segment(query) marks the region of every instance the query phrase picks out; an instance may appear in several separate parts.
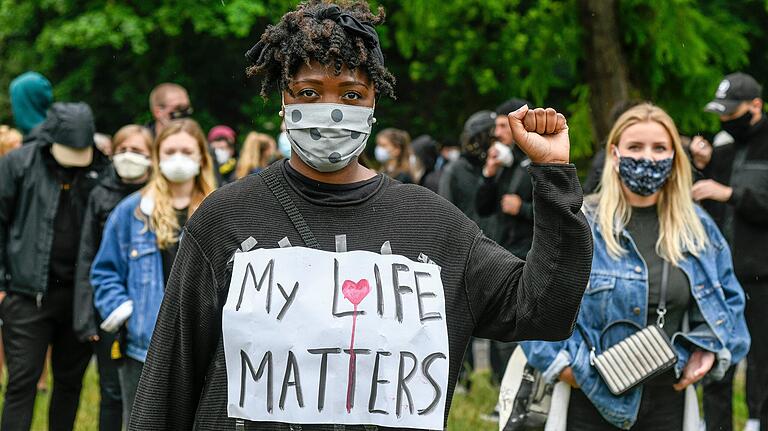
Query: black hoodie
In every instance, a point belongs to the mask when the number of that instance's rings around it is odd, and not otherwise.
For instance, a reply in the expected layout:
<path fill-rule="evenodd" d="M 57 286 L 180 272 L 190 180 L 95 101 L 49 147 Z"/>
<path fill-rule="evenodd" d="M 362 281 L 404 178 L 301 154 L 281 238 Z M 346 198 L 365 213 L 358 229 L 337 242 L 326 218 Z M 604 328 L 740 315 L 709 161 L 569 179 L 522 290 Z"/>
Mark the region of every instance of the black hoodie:
<path fill-rule="evenodd" d="M 93 299 L 93 289 L 90 283 L 89 276 L 91 264 L 99 248 L 102 238 L 103 229 L 110 213 L 121 200 L 141 188 L 145 184 L 128 184 L 123 182 L 116 173 L 114 169 L 110 168 L 101 182 L 91 192 L 87 204 L 82 227 L 75 280 L 75 291 L 73 309 L 73 328 L 80 341 L 87 341 L 90 336 L 98 335 L 97 316 L 94 312 Z"/>
<path fill-rule="evenodd" d="M 93 145 L 93 114 L 83 103 L 57 103 L 48 111 L 48 116 L 35 140 L 27 145 L 0 158 L 0 290 L 36 297 L 39 303 L 44 299 L 49 287 L 49 275 L 61 278 L 62 274 L 50 274 L 55 265 L 60 272 L 66 272 L 61 264 L 65 259 L 58 261 L 67 243 L 70 255 L 76 255 L 76 244 L 88 196 L 98 181 L 109 160 L 94 149 L 92 165 L 83 168 L 69 169 L 58 167 L 50 152 L 52 142 L 67 143 L 74 147 Z M 68 207 L 64 218 L 59 217 L 58 209 L 64 187 L 67 191 Z M 75 243 L 67 242 L 69 233 L 62 234 L 67 225 L 74 234 Z M 61 178 L 63 172 L 67 178 Z"/>

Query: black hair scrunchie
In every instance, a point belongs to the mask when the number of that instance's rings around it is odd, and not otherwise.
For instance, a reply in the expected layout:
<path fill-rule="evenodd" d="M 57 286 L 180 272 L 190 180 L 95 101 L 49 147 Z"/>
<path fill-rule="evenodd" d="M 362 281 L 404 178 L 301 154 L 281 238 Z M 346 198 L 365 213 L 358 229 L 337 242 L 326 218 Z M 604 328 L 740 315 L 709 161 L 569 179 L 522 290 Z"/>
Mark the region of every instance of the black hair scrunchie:
<path fill-rule="evenodd" d="M 343 13 L 337 5 L 333 5 L 315 14 L 305 14 L 305 16 L 312 17 L 318 21 L 322 21 L 326 19 L 332 20 L 342 27 L 347 32 L 362 38 L 366 44 L 372 48 L 374 56 L 383 67 L 384 63 L 384 57 L 380 45 L 378 35 L 373 25 L 366 23 L 362 23 L 353 16 L 347 13 Z M 269 44 L 260 40 L 257 44 L 252 47 L 245 55 L 248 60 L 255 64 L 261 62 L 264 52 Z"/>

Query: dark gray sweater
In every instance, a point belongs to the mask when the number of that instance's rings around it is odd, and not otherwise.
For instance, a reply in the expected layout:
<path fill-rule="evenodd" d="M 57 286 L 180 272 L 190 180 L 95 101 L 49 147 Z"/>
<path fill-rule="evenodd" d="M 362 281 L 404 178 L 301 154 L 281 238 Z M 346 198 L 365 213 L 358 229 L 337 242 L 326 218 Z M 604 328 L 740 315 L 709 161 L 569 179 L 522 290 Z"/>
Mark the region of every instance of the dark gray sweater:
<path fill-rule="evenodd" d="M 390 241 L 393 253 L 415 260 L 422 252 L 442 267 L 450 361 L 445 421 L 464 352 L 471 335 L 501 340 L 544 339 L 555 340 L 569 338 L 590 271 L 592 243 L 589 227 L 581 212 L 582 196 L 574 165 L 533 165 L 530 170 L 534 181 L 535 237 L 527 264 L 482 235 L 479 228 L 450 203 L 421 186 L 400 184 L 384 177 L 379 188 L 366 199 L 348 206 L 322 206 L 309 201 L 287 182 L 281 162 L 269 168 L 280 170 L 278 177 L 325 251 L 335 251 L 335 235 L 346 234 L 348 250 L 364 250 L 378 253 L 384 241 Z M 221 331 L 221 313 L 229 285 L 228 261 L 243 240 L 252 235 L 260 247 L 273 248 L 286 235 L 294 246 L 304 244 L 282 208 L 259 176 L 251 176 L 222 188 L 208 197 L 187 223 L 155 329 L 133 409 L 129 430 L 235 430 L 236 421 L 227 417 L 227 381 Z M 288 424 L 245 422 L 245 430 L 289 430 Z M 304 425 L 303 429 L 334 430 L 332 425 Z M 361 426 L 346 426 L 346 430 L 365 429 Z"/>

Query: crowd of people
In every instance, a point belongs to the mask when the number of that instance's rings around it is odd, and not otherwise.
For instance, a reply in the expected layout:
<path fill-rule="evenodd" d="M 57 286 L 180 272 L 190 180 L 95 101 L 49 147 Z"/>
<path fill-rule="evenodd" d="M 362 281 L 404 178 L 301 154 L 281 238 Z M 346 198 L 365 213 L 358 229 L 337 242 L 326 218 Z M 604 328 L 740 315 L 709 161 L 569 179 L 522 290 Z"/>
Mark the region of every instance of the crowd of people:
<path fill-rule="evenodd" d="M 196 121 L 189 93 L 177 83 L 160 83 L 149 93 L 150 124 L 125 124 L 111 136 L 96 132 L 93 110 L 83 102 L 54 101 L 52 84 L 41 74 L 29 71 L 12 81 L 9 90 L 15 127 L 0 125 L 0 317 L 3 321 L 0 365 L 8 368 L 0 430 L 30 430 L 36 395 L 50 365 L 53 380 L 48 422 L 51 430 L 73 430 L 86 368 L 95 355 L 100 385 L 99 430 L 121 430 L 220 429 L 290 429 L 276 422 L 257 426 L 229 413 L 222 323 L 234 252 L 291 245 L 345 252 L 347 247 L 402 256 L 441 266 L 449 356 L 445 419 L 461 372 L 473 363 L 470 337 L 489 338 L 493 381 L 500 383 L 513 351 L 519 347 L 547 382 L 565 381 L 571 388 L 566 430 L 690 430 L 684 418 L 691 385 L 703 385 L 705 430 L 731 431 L 735 367 L 747 358 L 748 431 L 768 430 L 768 339 L 762 336 L 762 310 L 768 306 L 768 135 L 760 83 L 744 72 L 726 75 L 702 115 L 718 115 L 723 130 L 711 139 L 681 136 L 671 116 L 653 103 L 624 101 L 616 107 L 613 128 L 593 162 L 583 190 L 569 157 L 568 125 L 564 115 L 513 97 L 468 116 L 456 145 L 396 128 L 384 128 L 371 138 L 377 97 L 394 95 L 394 77 L 386 70 L 374 27 L 384 19 L 361 4 L 343 7 L 313 0 L 286 14 L 248 53 L 250 74 L 262 77 L 262 94 L 280 91 L 282 128 L 278 135 L 217 125 L 206 133 Z M 673 366 L 616 395 L 595 367 L 595 355 L 653 324 L 663 331 L 677 357 Z"/>

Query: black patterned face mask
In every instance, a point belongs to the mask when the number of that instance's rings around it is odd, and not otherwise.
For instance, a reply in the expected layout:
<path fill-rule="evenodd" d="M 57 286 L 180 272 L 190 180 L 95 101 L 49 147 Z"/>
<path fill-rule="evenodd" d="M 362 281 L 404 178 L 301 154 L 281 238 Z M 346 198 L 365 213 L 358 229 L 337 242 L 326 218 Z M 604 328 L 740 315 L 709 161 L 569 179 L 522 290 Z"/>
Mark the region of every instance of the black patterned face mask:
<path fill-rule="evenodd" d="M 655 161 L 648 159 L 637 159 L 630 157 L 619 157 L 619 173 L 623 182 L 632 192 L 642 196 L 649 196 L 657 192 L 665 184 L 671 173 L 673 162 L 673 157 Z"/>

